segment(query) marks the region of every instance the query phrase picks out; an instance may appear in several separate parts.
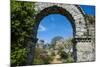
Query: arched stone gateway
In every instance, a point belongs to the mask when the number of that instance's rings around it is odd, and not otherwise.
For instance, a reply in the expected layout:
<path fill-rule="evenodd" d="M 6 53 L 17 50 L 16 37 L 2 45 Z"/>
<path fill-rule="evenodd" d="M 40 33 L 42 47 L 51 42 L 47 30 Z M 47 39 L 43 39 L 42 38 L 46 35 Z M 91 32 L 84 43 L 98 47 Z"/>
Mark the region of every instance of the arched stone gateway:
<path fill-rule="evenodd" d="M 37 39 L 36 36 L 37 38 L 37 33 L 38 27 L 40 23 L 41 20 L 46 16 L 50 14 L 59 14 L 63 15 L 68 18 L 71 22 L 71 24 L 73 28 L 74 34 L 73 32 L 75 43 L 75 45 L 73 47 L 74 52 L 73 53 L 75 62 L 88 61 L 93 61 L 95 59 L 94 56 L 94 51 L 93 53 L 94 48 L 93 46 L 94 44 L 92 43 L 93 41 L 91 34 L 90 37 L 88 34 L 89 30 L 87 26 L 87 22 L 84 16 L 85 15 L 81 8 L 80 7 L 76 5 L 66 4 L 50 3 L 43 3 L 43 2 L 41 3 L 37 2 L 39 3 L 35 3 L 36 16 L 34 18 L 36 21 L 36 23 L 33 28 L 34 28 L 32 36 L 32 40 L 33 41 L 29 42 L 28 46 L 29 52 L 27 63 L 27 64 L 31 64 L 32 63 L 32 59 L 35 57 L 33 57 L 34 53 L 33 50 L 34 52 L 36 41 L 37 43 Z"/>

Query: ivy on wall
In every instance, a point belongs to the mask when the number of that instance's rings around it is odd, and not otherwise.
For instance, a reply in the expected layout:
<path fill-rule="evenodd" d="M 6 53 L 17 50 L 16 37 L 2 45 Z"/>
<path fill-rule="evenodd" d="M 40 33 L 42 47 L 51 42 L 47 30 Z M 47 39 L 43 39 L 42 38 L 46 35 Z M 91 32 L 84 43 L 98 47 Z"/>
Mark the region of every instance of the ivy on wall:
<path fill-rule="evenodd" d="M 29 2 L 19 1 L 11 0 L 11 64 L 12 66 L 19 65 L 24 65 L 26 61 L 27 53 L 27 48 L 26 50 L 28 40 L 29 40 L 31 32 L 32 33 L 34 22 L 35 24 L 35 20 L 33 18 L 34 14 L 35 16 L 34 3 L 33 2 Z"/>

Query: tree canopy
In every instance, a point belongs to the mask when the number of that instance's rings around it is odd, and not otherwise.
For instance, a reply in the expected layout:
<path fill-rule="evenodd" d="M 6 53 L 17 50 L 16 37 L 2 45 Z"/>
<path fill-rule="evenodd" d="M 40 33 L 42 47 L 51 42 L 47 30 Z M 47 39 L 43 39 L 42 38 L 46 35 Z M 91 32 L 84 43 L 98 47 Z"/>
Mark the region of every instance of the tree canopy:
<path fill-rule="evenodd" d="M 60 40 L 64 38 L 60 36 L 57 36 L 53 38 L 51 42 L 53 44 L 57 43 L 55 42 Z"/>

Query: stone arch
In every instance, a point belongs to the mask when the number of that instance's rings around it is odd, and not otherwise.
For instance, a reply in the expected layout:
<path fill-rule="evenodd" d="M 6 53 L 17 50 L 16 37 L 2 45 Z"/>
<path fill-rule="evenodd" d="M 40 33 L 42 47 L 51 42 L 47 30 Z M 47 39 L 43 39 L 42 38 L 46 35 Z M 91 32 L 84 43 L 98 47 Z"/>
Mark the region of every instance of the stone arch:
<path fill-rule="evenodd" d="M 34 16 L 34 18 L 36 22 L 36 24 L 34 24 L 33 28 L 34 28 L 33 32 L 31 36 L 32 36 L 32 40 L 31 38 L 32 41 L 28 44 L 29 48 L 28 46 L 29 52 L 27 62 L 27 64 L 31 64 L 32 62 L 33 57 L 34 59 L 33 55 L 34 57 L 34 52 L 31 52 L 35 50 L 35 46 L 37 41 L 37 32 L 40 21 L 46 16 L 50 14 L 59 14 L 63 15 L 68 18 L 71 22 L 72 27 L 74 32 L 73 34 L 74 34 L 75 43 L 76 43 L 73 49 L 74 49 L 74 56 L 75 62 L 83 61 L 87 61 L 89 60 L 90 62 L 91 58 L 88 58 L 86 54 L 85 56 L 84 53 L 86 51 L 90 51 L 86 49 L 87 50 L 83 50 L 85 49 L 83 47 L 87 48 L 84 46 L 85 43 L 91 45 L 91 43 L 89 42 L 87 42 L 87 38 L 88 37 L 87 34 L 87 28 L 86 23 L 87 23 L 84 16 L 84 13 L 81 8 L 77 5 L 66 4 L 50 3 L 37 2 L 36 4 L 35 2 L 35 6 L 36 16 Z M 92 38 L 88 38 L 90 41 L 91 39 Z"/>
<path fill-rule="evenodd" d="M 41 12 L 36 15 L 36 22 L 37 24 L 35 25 L 36 33 L 38 29 L 38 26 L 39 26 L 40 22 L 45 17 L 51 14 L 59 14 L 65 16 L 66 18 L 68 18 L 71 23 L 71 26 L 72 26 L 74 32 L 73 32 L 73 36 L 75 36 L 76 29 L 75 29 L 76 28 L 74 23 L 74 20 L 72 16 L 69 12 L 62 8 L 62 7 L 59 7 L 55 5 L 44 9 Z M 37 34 L 37 33 L 36 34 Z"/>
<path fill-rule="evenodd" d="M 73 28 L 75 32 L 74 34 L 76 38 L 81 38 L 79 37 L 85 36 L 83 35 L 87 33 L 86 24 L 86 22 L 84 17 L 84 13 L 81 8 L 77 5 L 73 5 L 67 4 L 68 5 L 64 4 L 50 3 L 36 3 L 36 8 L 37 16 L 35 17 L 37 24 L 36 23 L 35 27 L 38 27 L 40 20 L 44 18 L 46 16 L 50 14 L 59 14 L 63 15 L 68 18 L 71 22 Z"/>

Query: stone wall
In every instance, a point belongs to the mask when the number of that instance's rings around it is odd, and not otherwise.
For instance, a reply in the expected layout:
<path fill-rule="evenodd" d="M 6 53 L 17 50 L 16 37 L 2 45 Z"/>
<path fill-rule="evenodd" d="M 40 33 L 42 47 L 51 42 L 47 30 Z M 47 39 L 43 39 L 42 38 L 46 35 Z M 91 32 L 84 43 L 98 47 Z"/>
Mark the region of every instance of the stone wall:
<path fill-rule="evenodd" d="M 94 39 L 94 33 L 92 36 L 91 34 L 89 38 L 88 36 L 88 32 L 92 32 L 96 31 L 95 30 L 93 26 L 91 26 L 92 28 L 89 28 L 91 27 L 87 25 L 86 26 L 87 22 L 84 16 L 85 15 L 81 8 L 79 6 L 75 5 L 68 4 L 54 3 L 47 3 L 39 2 L 35 3 L 35 5 L 36 15 L 40 14 L 40 15 L 34 18 L 37 20 L 41 20 L 42 19 L 37 19 L 37 17 L 41 16 L 39 17 L 43 17 L 41 18 L 45 17 L 45 14 L 50 15 L 48 14 L 52 14 L 53 9 L 56 9 L 55 14 L 57 10 L 57 13 L 58 11 L 61 12 L 62 10 L 66 10 L 65 12 L 66 14 L 66 12 L 70 14 L 70 16 L 66 16 L 65 14 L 65 17 L 71 17 L 73 21 L 74 26 L 75 24 L 75 29 L 74 31 L 75 35 L 74 35 L 76 43 L 76 46 L 74 46 L 76 52 L 74 52 L 76 56 L 77 54 L 77 59 L 75 59 L 77 63 L 78 62 L 87 61 L 91 61 L 95 60 L 95 48 L 94 44 L 95 46 Z M 41 22 L 37 22 L 36 27 L 35 25 L 35 29 L 36 29 L 34 33 L 36 34 L 36 33 L 38 29 L 39 23 Z M 51 12 L 47 10 L 45 11 L 44 11 L 46 8 L 51 9 Z M 53 6 L 57 6 L 57 9 L 56 7 L 54 8 Z M 61 14 L 63 13 L 58 13 L 60 14 Z M 61 8 L 60 10 L 58 9 Z M 92 31 L 90 30 L 92 29 Z M 43 12 L 45 13 L 42 13 Z M 73 28 L 74 30 L 74 27 Z"/>
<path fill-rule="evenodd" d="M 93 43 L 92 45 L 92 42 L 88 42 L 84 41 L 86 42 L 77 42 L 77 47 L 76 45 L 77 49 L 77 62 L 88 61 L 94 61 L 95 59 L 95 50 L 94 52 L 95 48 Z"/>

